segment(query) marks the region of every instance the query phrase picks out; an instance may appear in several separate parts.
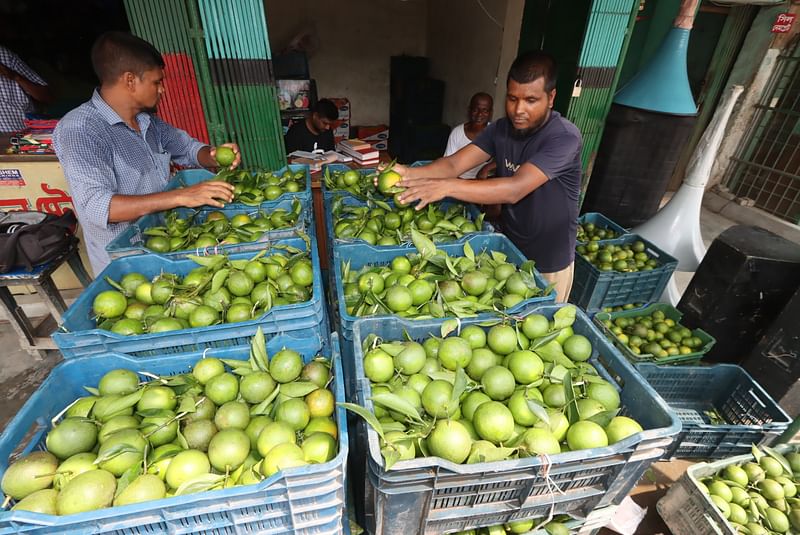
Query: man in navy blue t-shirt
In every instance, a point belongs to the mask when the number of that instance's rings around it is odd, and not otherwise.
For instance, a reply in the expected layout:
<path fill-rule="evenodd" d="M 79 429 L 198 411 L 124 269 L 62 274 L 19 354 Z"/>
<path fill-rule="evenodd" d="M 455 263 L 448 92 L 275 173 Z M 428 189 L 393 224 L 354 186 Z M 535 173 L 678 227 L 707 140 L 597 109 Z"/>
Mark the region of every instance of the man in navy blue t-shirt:
<path fill-rule="evenodd" d="M 421 209 L 430 203 L 449 197 L 472 203 L 503 205 L 502 216 L 503 230 L 527 257 L 535 261 L 537 268 L 549 282 L 555 285 L 558 302 L 564 302 L 568 298 L 572 283 L 581 177 L 581 135 L 577 127 L 552 109 L 556 89 L 556 66 L 552 57 L 540 50 L 523 54 L 516 59 L 509 70 L 505 103 L 506 117 L 491 124 L 471 143 L 452 155 L 437 160 L 426 166 L 413 168 L 398 165 L 394 169 L 404 178 L 399 185 L 407 189 L 400 195 L 404 202 L 419 201 L 415 208 Z M 467 180 L 452 178 L 492 158 L 496 159 L 497 178 L 489 180 Z"/>

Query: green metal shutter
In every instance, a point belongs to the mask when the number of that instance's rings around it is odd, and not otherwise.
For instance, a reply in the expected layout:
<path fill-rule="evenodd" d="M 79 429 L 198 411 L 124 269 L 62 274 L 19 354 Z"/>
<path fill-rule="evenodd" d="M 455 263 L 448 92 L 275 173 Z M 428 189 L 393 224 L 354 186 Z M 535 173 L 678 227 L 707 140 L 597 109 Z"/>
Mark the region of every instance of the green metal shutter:
<path fill-rule="evenodd" d="M 576 84 L 580 84 L 580 95 L 571 97 L 566 117 L 579 128 L 583 136 L 582 160 L 584 173 L 584 190 L 591 171 L 592 164 L 600 143 L 606 118 L 615 92 L 620 71 L 635 20 L 639 5 L 639 0 L 595 0 L 592 5 L 581 50 L 576 77 Z"/>
<path fill-rule="evenodd" d="M 272 72 L 270 51 L 263 2 L 255 0 L 125 0 L 125 7 L 133 33 L 150 42 L 162 52 L 183 52 L 192 58 L 197 75 L 204 114 L 212 143 L 236 141 L 242 150 L 243 163 L 249 167 L 276 169 L 285 165 L 286 161 L 275 82 Z"/>

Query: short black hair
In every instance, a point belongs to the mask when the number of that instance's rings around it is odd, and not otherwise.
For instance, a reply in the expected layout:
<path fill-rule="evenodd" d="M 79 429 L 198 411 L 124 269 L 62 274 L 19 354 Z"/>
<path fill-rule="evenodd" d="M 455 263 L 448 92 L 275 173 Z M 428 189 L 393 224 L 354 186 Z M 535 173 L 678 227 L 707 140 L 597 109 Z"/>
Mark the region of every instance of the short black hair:
<path fill-rule="evenodd" d="M 556 88 L 557 76 L 557 66 L 554 58 L 549 54 L 540 50 L 536 50 L 523 53 L 516 58 L 509 69 L 507 81 L 513 80 L 518 83 L 523 84 L 531 83 L 540 78 L 544 78 L 545 86 L 545 92 L 549 92 Z"/>
<path fill-rule="evenodd" d="M 312 109 L 312 113 L 318 113 L 319 117 L 325 118 L 331 121 L 337 120 L 339 112 L 337 107 L 334 102 L 328 99 L 320 99 Z"/>
<path fill-rule="evenodd" d="M 491 106 L 493 106 L 493 97 L 487 93 L 485 92 L 476 92 L 471 98 L 468 105 L 472 106 L 472 105 L 476 100 L 481 99 L 487 99 L 490 103 Z"/>
<path fill-rule="evenodd" d="M 101 84 L 115 82 L 124 72 L 132 72 L 141 78 L 145 71 L 157 68 L 163 68 L 165 64 L 161 53 L 150 43 L 138 37 L 126 32 L 116 31 L 110 31 L 99 36 L 93 45 L 91 51 L 91 59 L 93 68 Z"/>

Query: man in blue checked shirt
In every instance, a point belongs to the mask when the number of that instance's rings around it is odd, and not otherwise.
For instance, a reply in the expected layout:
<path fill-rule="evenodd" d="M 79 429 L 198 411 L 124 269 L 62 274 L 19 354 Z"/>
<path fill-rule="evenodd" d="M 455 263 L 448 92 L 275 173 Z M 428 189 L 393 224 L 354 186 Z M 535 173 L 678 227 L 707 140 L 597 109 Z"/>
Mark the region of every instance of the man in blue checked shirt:
<path fill-rule="evenodd" d="M 164 192 L 170 176 L 170 162 L 191 166 L 216 167 L 215 149 L 192 138 L 185 132 L 166 123 L 154 114 L 163 92 L 164 62 L 159 51 L 148 42 L 125 32 L 109 32 L 99 37 L 91 51 L 92 65 L 101 84 L 90 100 L 67 114 L 59 123 L 54 133 L 54 146 L 68 182 L 78 218 L 82 226 L 93 271 L 97 276 L 110 261 L 105 246 L 133 221 L 144 215 L 179 207 L 222 206 L 233 199 L 233 186 L 223 181 L 207 181 L 190 187 Z M 232 167 L 240 165 L 239 147 L 231 143 L 226 145 L 236 154 Z"/>

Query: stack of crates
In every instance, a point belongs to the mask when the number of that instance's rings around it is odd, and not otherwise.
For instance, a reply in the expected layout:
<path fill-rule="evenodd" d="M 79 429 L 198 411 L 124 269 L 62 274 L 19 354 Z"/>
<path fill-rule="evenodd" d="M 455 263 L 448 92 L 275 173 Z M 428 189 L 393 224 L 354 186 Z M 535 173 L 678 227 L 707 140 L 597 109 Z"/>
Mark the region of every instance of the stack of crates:
<path fill-rule="evenodd" d="M 619 505 L 649 467 L 663 455 L 681 428 L 679 418 L 580 310 L 575 319 L 573 331 L 588 338 L 594 349 L 589 361 L 602 377 L 617 388 L 621 399 L 621 414 L 634 418 L 643 427 L 642 431 L 607 447 L 563 453 L 555 456 L 538 456 L 487 463 L 457 464 L 435 457 L 428 457 L 396 462 L 390 470 L 386 470 L 377 433 L 360 419 L 351 432 L 351 479 L 354 485 L 364 480 L 365 489 L 355 497 L 364 497 L 356 506 L 362 513 L 366 529 L 374 535 L 447 533 L 530 518 L 564 514 L 588 520 Z M 385 342 L 409 339 L 420 342 L 431 336 L 440 337 L 443 320 L 408 321 L 400 319 L 390 322 L 377 318 L 365 318 L 356 322 L 354 327 L 357 393 L 356 402 L 369 411 L 374 411 L 370 381 L 364 374 L 362 343 L 375 334 Z M 544 305 L 517 316 L 519 320 L 531 313 L 542 314 L 550 320 L 563 305 Z M 488 330 L 486 319 L 461 319 L 461 328 L 476 324 Z M 606 522 L 600 521 L 592 530 L 600 527 Z"/>
<path fill-rule="evenodd" d="M 337 246 L 334 251 L 332 268 L 331 307 L 337 323 L 337 329 L 341 337 L 343 361 L 348 382 L 346 386 L 348 395 L 353 391 L 355 374 L 355 344 L 354 327 L 358 317 L 348 313 L 345 298 L 343 271 L 342 264 L 348 264 L 351 271 L 355 272 L 368 265 L 373 266 L 388 265 L 395 257 L 415 251 L 414 247 L 380 247 L 368 245 L 351 244 Z M 464 245 L 468 244 L 476 254 L 485 251 L 493 251 L 506 255 L 507 262 L 519 266 L 528 260 L 504 235 L 491 233 L 479 233 L 468 236 L 461 243 L 450 243 L 437 245 L 437 249 L 445 252 L 452 257 L 463 256 Z M 554 291 L 549 294 L 530 298 L 505 311 L 506 314 L 515 315 L 525 311 L 536 305 L 555 302 Z M 538 272 L 534 272 L 534 278 L 538 288 L 543 289 L 547 287 L 547 283 Z M 398 316 L 371 316 L 387 323 L 398 321 Z M 484 319 L 488 319 L 496 315 L 485 313 L 478 316 Z"/>
<path fill-rule="evenodd" d="M 298 352 L 306 364 L 320 355 L 331 361 L 331 388 L 336 404 L 345 402 L 345 382 L 338 336 L 330 330 L 325 304 L 322 276 L 315 231 L 307 235 L 294 228 L 290 234 L 271 235 L 263 242 L 240 244 L 244 250 L 186 251 L 160 255 L 142 249 L 139 242 L 128 238 L 128 255 L 116 257 L 64 313 L 61 327 L 52 335 L 66 361 L 56 367 L 0 436 L 0 476 L 17 456 L 43 449 L 48 432 L 64 415 L 64 409 L 77 398 L 88 394 L 84 387 L 95 387 L 103 375 L 114 369 L 129 369 L 141 374 L 143 380 L 189 373 L 200 359 L 213 357 L 223 360 L 228 372 L 235 361 L 251 361 L 251 341 L 258 331 L 263 332 L 269 356 L 285 348 Z M 0 534 L 11 533 L 49 534 L 110 533 L 206 533 L 217 535 L 232 533 L 300 533 L 305 535 L 349 533 L 345 486 L 349 441 L 345 409 L 337 404 L 333 416 L 337 424 L 337 454 L 331 461 L 283 470 L 254 485 L 234 486 L 218 490 L 183 494 L 158 500 L 58 517 L 11 510 L 12 500 L 0 514 Z M 120 289 L 113 285 L 129 273 L 140 273 L 149 281 L 164 274 L 186 275 L 211 255 L 225 253 L 233 269 L 243 269 L 257 255 L 283 253 L 288 249 L 308 252 L 312 269 L 312 280 L 307 301 L 275 305 L 258 317 L 245 321 L 127 336 L 100 328 L 92 305 L 102 291 Z M 313 230 L 310 180 L 307 166 L 293 166 L 288 170 L 305 173 L 306 190 L 287 195 L 256 208 L 267 210 L 297 201 L 305 207 L 303 223 Z M 171 187 L 190 185 L 210 178 L 209 172 L 192 170 L 178 174 Z M 233 203 L 227 210 L 253 210 Z M 158 220 L 164 214 L 154 214 L 150 217 Z"/>

